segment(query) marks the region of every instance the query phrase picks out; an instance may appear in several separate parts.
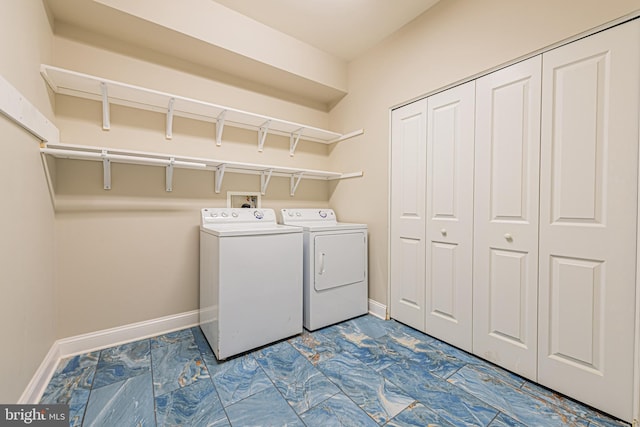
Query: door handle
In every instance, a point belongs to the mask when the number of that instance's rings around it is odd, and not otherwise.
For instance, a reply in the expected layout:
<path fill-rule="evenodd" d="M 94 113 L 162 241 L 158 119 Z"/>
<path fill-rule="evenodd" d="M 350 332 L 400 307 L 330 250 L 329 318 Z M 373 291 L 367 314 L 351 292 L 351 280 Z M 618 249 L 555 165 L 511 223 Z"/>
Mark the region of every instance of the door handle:
<path fill-rule="evenodd" d="M 440 231 L 442 235 L 442 236 L 446 236 L 447 234 L 447 230 L 444 228 L 443 227 Z"/>
<path fill-rule="evenodd" d="M 506 233 L 504 236 L 504 237 L 508 242 L 512 242 L 513 241 L 513 237 L 510 233 Z"/>
<path fill-rule="evenodd" d="M 323 252 L 321 252 L 320 255 L 320 270 L 319 274 L 321 275 L 324 274 L 325 270 L 325 255 L 327 255 Z"/>

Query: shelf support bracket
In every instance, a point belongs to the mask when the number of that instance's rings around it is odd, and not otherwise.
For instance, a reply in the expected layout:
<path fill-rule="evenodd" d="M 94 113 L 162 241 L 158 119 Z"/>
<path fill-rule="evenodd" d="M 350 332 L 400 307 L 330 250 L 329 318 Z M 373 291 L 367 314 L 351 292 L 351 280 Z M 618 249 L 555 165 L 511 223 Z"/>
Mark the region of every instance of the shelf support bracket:
<path fill-rule="evenodd" d="M 166 166 L 166 172 L 165 176 L 166 180 L 166 192 L 172 192 L 173 173 L 174 169 L 175 158 L 171 156 L 169 165 Z"/>
<path fill-rule="evenodd" d="M 273 171 L 273 169 L 268 169 L 270 170 L 262 171 L 261 174 L 261 195 L 265 195 L 267 187 L 268 187 Z"/>
<path fill-rule="evenodd" d="M 107 156 L 107 150 L 102 150 L 101 155 L 103 163 L 103 180 L 104 190 L 111 190 L 111 160 Z"/>
<path fill-rule="evenodd" d="M 216 168 L 215 175 L 215 193 L 220 193 L 225 171 L 225 164 L 222 164 Z"/>
<path fill-rule="evenodd" d="M 102 99 L 103 117 L 103 124 L 102 126 L 103 130 L 110 130 L 110 108 L 108 98 L 108 90 L 107 85 L 104 81 L 100 83 Z"/>
<path fill-rule="evenodd" d="M 224 127 L 225 121 L 226 110 L 223 110 L 218 116 L 216 120 L 216 144 L 217 146 L 221 146 L 222 142 L 222 135 Z"/>
<path fill-rule="evenodd" d="M 167 111 L 166 124 L 166 139 L 172 139 L 172 128 L 173 124 L 174 106 L 175 98 L 170 98 Z"/>
<path fill-rule="evenodd" d="M 271 120 L 267 120 L 266 122 L 261 125 L 258 131 L 258 152 L 262 152 L 270 124 L 271 124 Z"/>
<path fill-rule="evenodd" d="M 292 158 L 294 156 L 295 150 L 297 146 L 304 128 L 300 128 L 290 134 L 290 150 L 289 154 Z"/>
<path fill-rule="evenodd" d="M 290 180 L 290 196 L 293 197 L 303 176 L 303 172 L 299 172 L 301 173 L 291 175 Z"/>

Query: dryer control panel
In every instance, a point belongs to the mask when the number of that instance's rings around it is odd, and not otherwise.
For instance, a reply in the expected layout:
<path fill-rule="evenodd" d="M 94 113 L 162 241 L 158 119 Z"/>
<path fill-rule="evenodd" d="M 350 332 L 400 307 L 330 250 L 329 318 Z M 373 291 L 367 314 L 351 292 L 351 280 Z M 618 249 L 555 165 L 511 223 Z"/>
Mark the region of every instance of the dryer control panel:
<path fill-rule="evenodd" d="M 324 208 L 309 208 L 305 209 L 281 209 L 283 224 L 295 225 L 297 223 L 306 223 L 319 222 L 331 224 L 337 223 L 337 219 L 333 210 Z"/>

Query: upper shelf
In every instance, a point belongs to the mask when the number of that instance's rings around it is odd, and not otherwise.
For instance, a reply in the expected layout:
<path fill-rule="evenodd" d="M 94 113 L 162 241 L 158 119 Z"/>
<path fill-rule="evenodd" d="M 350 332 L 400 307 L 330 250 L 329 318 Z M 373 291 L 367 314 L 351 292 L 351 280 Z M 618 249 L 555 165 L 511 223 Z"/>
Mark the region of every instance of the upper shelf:
<path fill-rule="evenodd" d="M 108 130 L 110 126 L 109 104 L 112 103 L 167 114 L 166 127 L 166 137 L 171 140 L 173 115 L 192 119 L 216 123 L 216 144 L 221 145 L 224 125 L 258 130 L 258 150 L 262 151 L 267 134 L 272 133 L 290 137 L 290 155 L 293 155 L 299 139 L 315 142 L 330 144 L 363 134 L 363 129 L 345 134 L 335 132 L 220 105 L 97 77 L 48 65 L 41 64 L 41 74 L 54 92 L 103 102 L 103 129 Z"/>

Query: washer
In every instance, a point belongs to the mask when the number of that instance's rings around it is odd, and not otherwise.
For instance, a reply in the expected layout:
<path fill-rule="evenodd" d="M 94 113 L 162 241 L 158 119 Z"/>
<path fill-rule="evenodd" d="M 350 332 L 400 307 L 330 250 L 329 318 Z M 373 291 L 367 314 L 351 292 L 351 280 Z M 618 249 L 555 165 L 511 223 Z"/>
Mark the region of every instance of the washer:
<path fill-rule="evenodd" d="M 219 360 L 301 333 L 302 327 L 303 234 L 300 228 L 277 224 L 273 209 L 245 209 L 209 208 L 201 210 L 200 245 L 200 327 Z"/>
<path fill-rule="evenodd" d="M 368 311 L 367 224 L 338 223 L 335 214 L 332 209 L 281 209 L 283 224 L 302 227 L 304 231 L 304 318 L 303 323 L 305 328 L 311 331 L 364 314 Z"/>

